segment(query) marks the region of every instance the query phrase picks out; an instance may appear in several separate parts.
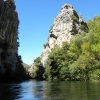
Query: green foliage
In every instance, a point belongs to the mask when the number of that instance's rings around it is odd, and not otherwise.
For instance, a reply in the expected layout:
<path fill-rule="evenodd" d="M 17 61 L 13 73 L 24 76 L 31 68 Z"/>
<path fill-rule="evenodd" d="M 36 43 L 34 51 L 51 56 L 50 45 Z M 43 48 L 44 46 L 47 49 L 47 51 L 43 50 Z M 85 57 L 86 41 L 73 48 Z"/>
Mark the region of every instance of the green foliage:
<path fill-rule="evenodd" d="M 45 69 L 44 78 L 48 80 L 86 80 L 84 81 L 93 80 L 100 80 L 100 18 L 99 16 L 95 16 L 93 20 L 89 20 L 88 22 L 89 32 L 87 33 L 82 33 L 75 36 L 75 38 L 71 41 L 70 45 L 69 43 L 64 43 L 62 48 L 56 47 L 53 49 L 52 50 L 46 62 Z M 80 29 L 85 30 L 85 32 L 88 30 L 84 25 L 80 27 L 82 28 Z M 75 16 L 71 17 L 76 20 Z"/>
<path fill-rule="evenodd" d="M 30 68 L 29 66 L 24 66 L 24 67 L 26 71 L 27 73 Z"/>
<path fill-rule="evenodd" d="M 77 16 L 73 15 L 71 17 L 73 21 L 76 21 L 74 22 L 79 23 L 79 20 Z"/>
<path fill-rule="evenodd" d="M 37 76 L 38 70 L 39 70 L 40 62 L 40 57 L 37 57 L 34 61 L 34 65 L 33 68 L 34 66 L 33 71 L 31 74 L 33 75 L 30 75 L 34 78 L 38 77 Z"/>
<path fill-rule="evenodd" d="M 41 59 L 42 58 L 38 57 L 34 60 L 35 66 L 39 67 L 38 66 L 40 65 L 40 61 Z"/>
<path fill-rule="evenodd" d="M 46 80 L 50 79 L 54 80 L 57 79 L 61 80 L 65 80 L 66 79 L 67 81 L 69 76 L 70 78 L 68 70 L 68 65 L 73 62 L 73 59 L 75 59 L 74 55 L 75 57 L 74 53 L 71 53 L 69 49 L 70 49 L 69 46 L 69 44 L 68 43 L 64 43 L 63 46 L 63 48 L 55 47 L 57 48 L 52 49 L 52 51 L 49 56 L 49 60 L 48 58 L 47 62 L 45 66 L 46 68 L 44 75 L 44 78 L 48 79 Z"/>
<path fill-rule="evenodd" d="M 34 60 L 33 71 L 31 74 L 33 75 L 31 75 L 33 79 L 34 78 L 38 80 L 42 80 L 43 79 L 44 67 L 42 66 L 40 60 L 41 62 L 41 58 L 39 57 L 38 57 Z"/>
<path fill-rule="evenodd" d="M 80 29 L 83 30 L 83 31 L 88 33 L 88 27 L 85 27 L 87 26 L 83 24 L 83 25 L 80 26 Z"/>
<path fill-rule="evenodd" d="M 97 69 L 91 72 L 90 73 L 90 80 L 95 81 L 95 80 L 99 80 L 100 82 L 100 69 Z"/>
<path fill-rule="evenodd" d="M 34 66 L 33 72 L 32 73 L 32 77 L 35 78 L 37 77 L 38 70 L 38 66 Z"/>

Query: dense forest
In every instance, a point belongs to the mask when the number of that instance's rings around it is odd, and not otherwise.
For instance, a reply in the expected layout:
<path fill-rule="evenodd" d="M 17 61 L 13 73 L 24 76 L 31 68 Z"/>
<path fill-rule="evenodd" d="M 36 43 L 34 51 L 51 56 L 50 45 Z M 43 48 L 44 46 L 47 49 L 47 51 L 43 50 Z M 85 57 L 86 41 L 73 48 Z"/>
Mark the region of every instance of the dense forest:
<path fill-rule="evenodd" d="M 69 80 L 67 81 L 76 80 L 82 80 L 86 81 L 91 80 L 100 80 L 100 16 L 95 16 L 93 20 L 89 20 L 87 23 L 89 30 L 83 27 L 80 27 L 87 31 L 89 32 L 87 33 L 82 33 L 78 34 L 72 39 L 70 43 L 65 42 L 64 44 L 63 42 L 63 47 L 61 48 L 57 46 L 55 48 L 54 47 L 50 53 L 45 65 L 45 71 L 43 75 L 43 78 L 47 80 Z M 35 69 L 33 73 L 34 78 L 36 77 L 39 69 L 40 59 L 41 58 L 37 58 L 36 60 L 35 58 Z"/>

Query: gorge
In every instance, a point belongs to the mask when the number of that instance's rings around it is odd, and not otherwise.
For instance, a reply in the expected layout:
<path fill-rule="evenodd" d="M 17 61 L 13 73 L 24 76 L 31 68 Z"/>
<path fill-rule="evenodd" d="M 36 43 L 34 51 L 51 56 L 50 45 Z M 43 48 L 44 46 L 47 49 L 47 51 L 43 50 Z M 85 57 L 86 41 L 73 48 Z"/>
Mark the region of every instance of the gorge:
<path fill-rule="evenodd" d="M 95 15 L 94 19 L 90 20 L 86 23 L 82 18 L 74 9 L 72 5 L 68 4 L 64 4 L 61 9 L 61 10 L 58 15 L 54 18 L 53 24 L 50 29 L 47 41 L 44 45 L 43 51 L 42 52 L 40 56 L 35 59 L 30 69 L 28 66 L 26 69 L 23 66 L 24 63 L 22 63 L 21 57 L 18 53 L 19 42 L 18 37 L 19 39 L 18 32 L 18 28 L 19 24 L 18 13 L 17 13 L 15 4 L 14 0 L 1 0 L 0 3 L 0 81 L 3 80 L 12 80 L 10 81 L 28 79 L 31 77 L 38 80 L 44 80 L 42 79 L 49 80 L 61 80 L 66 81 L 64 80 L 71 81 L 82 81 L 95 80 L 99 80 L 100 74 L 100 62 L 99 64 L 100 58 L 100 43 L 99 39 L 100 35 L 99 27 L 100 23 L 100 17 Z M 30 74 L 30 77 L 27 75 Z"/>

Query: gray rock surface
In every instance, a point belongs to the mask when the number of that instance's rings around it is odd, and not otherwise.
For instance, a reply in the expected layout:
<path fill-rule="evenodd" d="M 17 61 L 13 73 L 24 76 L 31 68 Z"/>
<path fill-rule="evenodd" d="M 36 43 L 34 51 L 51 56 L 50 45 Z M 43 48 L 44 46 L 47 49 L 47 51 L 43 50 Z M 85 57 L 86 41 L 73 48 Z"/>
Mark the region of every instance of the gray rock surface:
<path fill-rule="evenodd" d="M 53 25 L 50 30 L 49 33 L 49 37 L 46 44 L 45 44 L 44 48 L 42 52 L 41 58 L 41 62 L 43 65 L 44 66 L 46 59 L 47 59 L 50 52 L 52 48 L 53 48 L 57 45 L 61 47 L 62 47 L 63 42 L 69 42 L 70 44 L 70 40 L 73 39 L 73 38 L 75 34 L 79 34 L 83 31 L 85 30 L 79 27 L 84 26 L 87 28 L 88 28 L 87 25 L 83 20 L 77 13 L 73 8 L 73 6 L 68 4 L 64 4 L 61 9 L 60 13 L 58 15 L 54 20 Z"/>

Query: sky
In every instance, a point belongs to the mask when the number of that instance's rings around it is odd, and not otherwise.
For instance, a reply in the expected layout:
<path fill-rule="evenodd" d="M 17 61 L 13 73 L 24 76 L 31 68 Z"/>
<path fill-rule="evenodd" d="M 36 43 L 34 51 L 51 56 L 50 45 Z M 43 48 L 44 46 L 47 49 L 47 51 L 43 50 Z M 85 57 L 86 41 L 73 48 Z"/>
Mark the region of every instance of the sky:
<path fill-rule="evenodd" d="M 16 11 L 17 10 L 20 23 L 19 26 L 19 39 L 20 47 L 18 48 L 18 52 L 22 57 L 23 62 L 30 65 L 33 63 L 34 59 L 41 55 L 43 49 L 43 45 L 46 43 L 49 33 L 49 31 L 51 27 L 53 24 L 53 19 L 57 16 L 61 9 L 62 5 L 66 4 L 70 4 L 73 5 L 74 9 L 78 12 L 79 15 L 83 15 L 82 16 L 85 21 L 87 21 L 94 18 L 94 16 L 99 15 L 100 17 L 100 0 L 15 0 L 16 7 Z"/>

